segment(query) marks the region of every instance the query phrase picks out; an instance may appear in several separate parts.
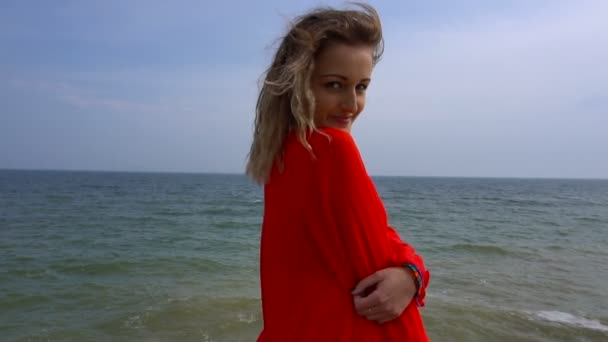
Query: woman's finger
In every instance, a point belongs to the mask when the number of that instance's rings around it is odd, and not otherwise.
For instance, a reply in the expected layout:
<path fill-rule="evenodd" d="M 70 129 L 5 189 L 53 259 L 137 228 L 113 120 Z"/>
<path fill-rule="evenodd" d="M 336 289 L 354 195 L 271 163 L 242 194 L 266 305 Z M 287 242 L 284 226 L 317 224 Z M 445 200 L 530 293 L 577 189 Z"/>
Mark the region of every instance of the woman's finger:
<path fill-rule="evenodd" d="M 375 292 L 368 296 L 364 297 L 356 295 L 354 297 L 354 303 L 357 313 L 361 315 L 365 315 L 369 314 L 368 310 L 377 306 L 382 305 L 378 294 Z"/>
<path fill-rule="evenodd" d="M 375 285 L 380 281 L 383 279 L 376 273 L 373 274 L 365 278 L 358 283 L 351 293 L 351 294 L 356 295 L 363 295 L 366 289 L 367 289 Z"/>

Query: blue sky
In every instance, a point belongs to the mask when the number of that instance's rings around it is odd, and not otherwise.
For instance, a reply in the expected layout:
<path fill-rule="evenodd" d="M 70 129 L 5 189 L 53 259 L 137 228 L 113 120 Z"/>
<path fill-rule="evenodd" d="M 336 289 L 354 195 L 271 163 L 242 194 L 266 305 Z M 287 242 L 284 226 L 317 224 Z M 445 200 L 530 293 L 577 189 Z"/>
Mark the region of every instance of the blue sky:
<path fill-rule="evenodd" d="M 290 18 L 314 6 L 326 4 L 341 6 L 342 2 L 226 1 L 5 1 L 0 2 L 0 168 L 204 172 L 242 173 L 249 146 L 259 78 L 269 63 L 275 44 Z M 507 2 L 469 1 L 373 1 L 383 20 L 386 44 L 385 55 L 374 71 L 367 107 L 353 131 L 371 175 L 608 178 L 608 66 L 608 1 L 511 1 Z"/>

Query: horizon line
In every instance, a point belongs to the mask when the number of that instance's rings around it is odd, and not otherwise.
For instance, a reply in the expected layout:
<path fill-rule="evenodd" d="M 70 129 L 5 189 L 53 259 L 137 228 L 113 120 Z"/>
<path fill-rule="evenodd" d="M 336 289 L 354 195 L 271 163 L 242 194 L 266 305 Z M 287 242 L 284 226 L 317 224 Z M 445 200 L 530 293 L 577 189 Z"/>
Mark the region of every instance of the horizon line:
<path fill-rule="evenodd" d="M 131 170 L 98 170 L 76 169 L 39 169 L 17 168 L 0 168 L 0 171 L 21 171 L 64 172 L 119 173 L 131 173 L 154 174 L 189 174 L 212 175 L 219 175 L 246 176 L 245 172 L 241 173 L 231 172 L 190 171 L 153 171 Z M 542 176 L 471 176 L 427 175 L 398 175 L 376 174 L 370 174 L 371 177 L 398 178 L 450 178 L 473 179 L 529 179 L 562 180 L 608 180 L 608 177 L 603 178 L 593 177 L 576 177 Z"/>

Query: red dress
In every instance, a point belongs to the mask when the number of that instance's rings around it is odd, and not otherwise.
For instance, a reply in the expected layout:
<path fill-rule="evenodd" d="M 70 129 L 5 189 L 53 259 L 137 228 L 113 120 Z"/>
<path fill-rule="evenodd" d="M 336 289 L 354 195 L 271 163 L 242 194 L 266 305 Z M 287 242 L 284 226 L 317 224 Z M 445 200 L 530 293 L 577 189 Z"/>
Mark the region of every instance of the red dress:
<path fill-rule="evenodd" d="M 423 285 L 417 298 L 422 305 L 429 276 L 422 259 L 411 246 L 403 242 L 396 231 L 389 226 L 386 211 L 371 179 L 367 173 L 355 143 L 350 134 L 342 130 L 327 128 L 310 134 L 308 140 L 314 152 L 314 157 L 297 139 L 293 131 L 285 141 L 282 173 L 274 166 L 269 182 L 265 187 L 265 200 L 260 260 L 263 319 L 265 325 L 257 341 L 428 341 L 416 300 L 412 300 L 401 316 L 394 320 L 383 324 L 370 321 L 356 313 L 351 292 L 359 281 L 379 270 L 408 263 L 415 265 L 423 276 Z"/>

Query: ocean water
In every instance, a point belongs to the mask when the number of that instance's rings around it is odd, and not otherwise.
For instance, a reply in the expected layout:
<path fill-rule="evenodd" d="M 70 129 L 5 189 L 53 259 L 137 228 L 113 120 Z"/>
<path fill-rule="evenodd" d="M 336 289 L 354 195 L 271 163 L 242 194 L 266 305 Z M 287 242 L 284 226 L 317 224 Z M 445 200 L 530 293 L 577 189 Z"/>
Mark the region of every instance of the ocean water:
<path fill-rule="evenodd" d="M 78 172 L 25 171 L 0 170 L 0 337 L 1 341 L 131 340 L 164 341 L 254 341 L 262 326 L 258 272 L 259 241 L 263 193 L 243 176 L 228 175 Z M 432 275 L 426 305 L 422 310 L 429 335 L 435 341 L 608 341 L 608 180 L 571 180 L 375 177 L 375 181 L 389 213 L 391 224 L 423 255 Z"/>

